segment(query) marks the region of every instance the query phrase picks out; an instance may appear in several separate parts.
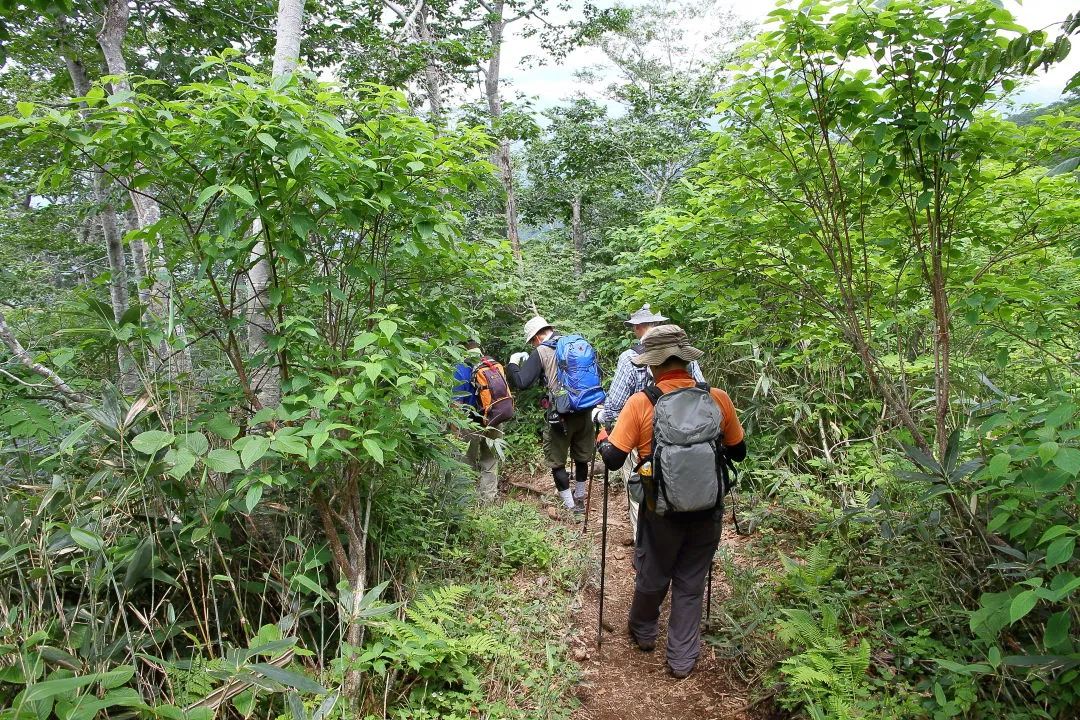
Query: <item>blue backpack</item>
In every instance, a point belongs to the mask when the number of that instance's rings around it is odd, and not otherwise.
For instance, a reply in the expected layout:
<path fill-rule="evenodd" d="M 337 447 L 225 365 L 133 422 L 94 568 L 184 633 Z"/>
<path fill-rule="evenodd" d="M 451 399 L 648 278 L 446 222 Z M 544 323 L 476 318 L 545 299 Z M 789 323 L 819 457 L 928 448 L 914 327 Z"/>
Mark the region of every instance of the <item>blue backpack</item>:
<path fill-rule="evenodd" d="M 551 389 L 556 411 L 560 414 L 568 414 L 588 410 L 604 402 L 605 394 L 601 386 L 600 371 L 595 350 L 583 336 L 575 334 L 559 337 L 544 343 L 555 350 L 557 387 Z"/>

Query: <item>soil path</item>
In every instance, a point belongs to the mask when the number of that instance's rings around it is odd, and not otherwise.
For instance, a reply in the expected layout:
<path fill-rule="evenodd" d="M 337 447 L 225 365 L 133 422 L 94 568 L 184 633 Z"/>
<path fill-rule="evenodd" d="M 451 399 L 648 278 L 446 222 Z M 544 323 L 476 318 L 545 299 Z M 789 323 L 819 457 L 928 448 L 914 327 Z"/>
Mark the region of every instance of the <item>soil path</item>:
<path fill-rule="evenodd" d="M 583 705 L 571 715 L 574 720 L 691 720 L 758 720 L 769 717 L 769 710 L 760 706 L 747 709 L 753 702 L 747 687 L 734 673 L 729 672 L 725 661 L 705 642 L 694 672 L 687 679 L 677 680 L 667 676 L 664 650 L 669 604 L 666 600 L 661 611 L 661 630 L 656 650 L 646 653 L 637 649 L 628 636 L 626 621 L 634 586 L 633 552 L 625 492 L 620 483 L 609 488 L 607 547 L 604 601 L 604 636 L 601 650 L 596 649 L 599 609 L 599 560 L 602 534 L 603 476 L 594 476 L 586 534 L 597 560 L 595 581 L 587 584 L 580 599 L 581 610 L 577 614 L 576 644 L 570 648 L 571 656 L 582 666 L 583 682 L 577 694 Z M 514 484 L 555 500 L 549 477 L 520 478 Z M 721 541 L 738 560 L 746 540 L 735 533 L 728 514 Z M 712 575 L 712 599 L 714 607 L 731 593 L 718 563 Z M 566 514 L 549 505 L 548 515 L 567 523 Z"/>

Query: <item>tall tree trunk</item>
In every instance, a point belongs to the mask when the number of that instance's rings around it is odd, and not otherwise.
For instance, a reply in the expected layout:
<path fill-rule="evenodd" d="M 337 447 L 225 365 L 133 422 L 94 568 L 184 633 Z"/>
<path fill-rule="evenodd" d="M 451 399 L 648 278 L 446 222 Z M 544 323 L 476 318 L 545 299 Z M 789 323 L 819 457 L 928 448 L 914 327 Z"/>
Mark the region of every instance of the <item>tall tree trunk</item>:
<path fill-rule="evenodd" d="M 493 132 L 499 139 L 499 145 L 492 162 L 499 170 L 505 193 L 504 213 L 506 225 L 506 235 L 519 266 L 522 262 L 522 254 L 517 224 L 517 214 L 513 183 L 513 173 L 509 139 L 503 137 L 497 125 L 503 111 L 499 89 L 501 68 L 501 48 L 506 25 L 505 14 L 505 0 L 497 0 L 492 6 L 492 12 L 488 21 L 492 53 L 485 76 L 485 90 Z"/>
<path fill-rule="evenodd" d="M 129 308 L 130 299 L 126 257 L 115 211 L 108 196 L 108 190 L 104 177 L 101 173 L 95 173 L 93 178 L 94 194 L 98 202 L 103 204 L 97 217 L 107 251 L 110 274 L 110 298 L 114 320 L 118 326 Z M 140 382 L 131 347 L 127 342 L 119 342 L 117 349 L 120 383 L 121 390 L 126 394 L 134 394 L 139 390 Z"/>
<path fill-rule="evenodd" d="M 485 92 L 489 110 L 489 114 L 495 127 L 495 122 L 502 114 L 502 106 L 499 88 L 501 67 L 501 47 L 506 24 L 504 15 L 505 5 L 504 0 L 498 0 L 494 3 L 488 22 L 492 52 L 485 75 Z"/>
<path fill-rule="evenodd" d="M 127 0 L 108 0 L 106 6 L 103 25 L 97 36 L 98 43 L 103 53 L 109 74 L 120 76 L 116 83 L 117 89 L 127 89 L 128 85 L 125 77 L 127 72 L 126 63 L 122 50 L 122 45 L 127 29 L 130 12 Z"/>
<path fill-rule="evenodd" d="M 944 269 L 942 265 L 942 245 L 937 222 L 932 222 L 928 232 L 933 247 L 929 282 L 933 303 L 935 329 L 933 340 L 935 367 L 936 440 L 940 457 L 945 458 L 948 442 L 948 419 L 950 400 L 950 327 L 949 308 Z"/>
<path fill-rule="evenodd" d="M 182 349 L 174 353 L 170 345 L 168 337 L 164 337 L 156 351 L 159 368 L 164 364 L 169 378 L 175 381 L 179 375 L 190 373 L 192 365 L 183 324 L 172 319 L 173 309 L 170 294 L 171 279 L 164 283 L 159 280 L 170 277 L 161 252 L 156 252 L 154 262 L 154 271 L 150 288 L 151 312 L 160 321 L 166 321 L 172 329 L 172 334 Z M 97 37 L 98 43 L 102 50 L 109 74 L 119 76 L 114 89 L 128 89 L 126 63 L 122 50 L 122 44 L 127 31 L 130 9 L 126 0 L 108 0 L 102 28 Z M 138 229 L 145 229 L 157 223 L 161 217 L 159 205 L 153 198 L 138 191 L 128 191 L 137 219 Z M 149 245 L 144 244 L 143 252 L 144 258 Z"/>
<path fill-rule="evenodd" d="M 246 302 L 247 334 L 247 349 L 250 358 L 259 358 L 259 365 L 251 370 L 249 378 L 260 406 L 274 408 L 280 403 L 280 366 L 268 353 L 267 335 L 272 334 L 275 326 L 269 304 L 269 293 L 271 270 L 262 223 L 256 218 L 251 231 L 257 235 L 257 240 L 252 249 L 252 264 L 247 274 L 248 285 Z"/>
<path fill-rule="evenodd" d="M 296 70 L 299 58 L 303 24 L 304 0 L 279 0 L 278 8 L 275 51 L 272 69 L 272 76 L 277 76 Z"/>
<path fill-rule="evenodd" d="M 582 195 L 580 191 L 572 198 L 572 220 L 571 224 L 573 247 L 573 266 L 575 278 L 580 287 L 578 302 L 584 302 L 587 298 L 587 294 L 584 288 L 583 281 L 584 230 L 581 216 L 582 200 Z"/>
<path fill-rule="evenodd" d="M 252 264 L 248 274 L 248 296 L 246 304 L 248 353 L 253 357 L 265 358 L 265 363 L 251 371 L 250 376 L 259 403 L 264 407 L 276 407 L 280 400 L 280 357 L 276 363 L 268 354 L 267 335 L 273 333 L 275 325 L 269 306 L 269 291 L 272 275 L 271 261 L 262 224 L 257 218 L 251 229 L 257 240 L 251 254 Z M 277 18 L 276 41 L 272 69 L 272 77 L 295 71 L 298 62 L 302 33 L 304 0 L 279 0 Z"/>
<path fill-rule="evenodd" d="M 117 222 L 117 216 L 110 195 L 109 183 L 103 172 L 94 172 L 92 178 L 92 188 L 94 200 L 98 207 L 96 221 L 106 248 L 110 272 L 110 300 L 114 320 L 118 325 L 130 304 L 128 272 L 122 238 Z M 140 384 L 130 344 L 119 342 L 117 350 L 120 389 L 126 394 L 134 394 L 138 389 Z M 84 97 L 89 93 L 91 85 L 84 65 L 62 39 L 60 48 L 77 96 Z M 62 37 L 65 22 L 62 17 L 59 22 Z"/>
<path fill-rule="evenodd" d="M 509 139 L 503 138 L 499 142 L 498 160 L 496 164 L 500 169 L 500 173 L 505 192 L 505 200 L 504 211 L 506 223 L 506 236 L 510 244 L 513 254 L 520 264 L 522 260 L 522 253 L 518 225 L 518 219 L 513 179 L 513 168 Z"/>
<path fill-rule="evenodd" d="M 146 242 L 141 238 L 132 240 L 129 244 L 131 249 L 133 273 L 139 297 L 139 301 L 144 310 L 144 317 L 147 317 L 152 301 L 152 296 L 147 259 L 149 254 Z M 137 214 L 133 208 L 129 208 L 125 214 L 129 229 L 137 229 L 139 226 Z"/>
<path fill-rule="evenodd" d="M 434 39 L 428 19 L 430 10 L 428 4 L 424 2 L 418 15 L 417 22 L 417 30 L 419 38 L 425 48 L 425 66 L 424 85 L 428 98 L 431 123 L 438 126 L 442 123 L 441 83 L 439 70 L 435 62 Z"/>

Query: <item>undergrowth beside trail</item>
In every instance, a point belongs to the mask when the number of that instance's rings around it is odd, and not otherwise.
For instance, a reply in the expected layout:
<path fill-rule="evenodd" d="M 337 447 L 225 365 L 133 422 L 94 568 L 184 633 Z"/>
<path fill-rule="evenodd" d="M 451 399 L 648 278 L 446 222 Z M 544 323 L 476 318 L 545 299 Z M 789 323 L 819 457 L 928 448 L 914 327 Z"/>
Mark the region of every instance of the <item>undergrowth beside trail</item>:
<path fill-rule="evenodd" d="M 290 547 L 305 545 L 286 538 L 277 557 L 263 555 L 258 544 L 247 548 L 247 559 L 223 536 L 218 539 L 220 558 L 264 565 L 268 576 L 289 577 L 297 590 L 284 615 L 268 605 L 256 610 L 266 623 L 246 641 L 238 644 L 225 634 L 226 625 L 209 625 L 213 643 L 200 643 L 198 624 L 175 613 L 185 611 L 169 568 L 184 554 L 154 553 L 148 570 L 137 570 L 141 559 L 129 557 L 135 546 L 119 537 L 105 537 L 100 546 L 86 547 L 69 541 L 59 544 L 60 525 L 42 516 L 54 507 L 47 504 L 10 502 L 0 532 L 0 571 L 9 587 L 2 592 L 6 625 L 0 633 L 0 717 L 7 719 L 92 718 L 99 712 L 134 711 L 143 717 L 206 718 L 228 714 L 258 718 L 288 715 L 298 718 L 567 718 L 575 702 L 569 689 L 579 677 L 576 665 L 566 657 L 567 609 L 585 577 L 585 557 L 561 526 L 550 524 L 533 505 L 511 500 L 483 510 L 459 507 L 447 523 L 421 523 L 427 530 L 412 537 L 426 547 L 427 556 L 407 570 L 409 585 L 397 585 L 392 576 L 352 607 L 365 628 L 362 644 L 333 650 L 339 636 L 338 617 L 351 602 L 343 585 L 336 591 L 316 584 L 326 551 L 310 545 L 298 563 L 289 559 Z M 173 624 L 150 635 L 125 631 L 153 612 L 144 605 L 148 593 L 167 607 Z M 210 610 L 223 619 L 229 612 L 228 577 L 219 570 L 205 590 L 222 604 Z M 345 673 L 358 670 L 364 679 L 358 696 L 349 703 L 342 690 Z M 184 564 L 191 576 L 211 571 L 210 559 L 195 551 Z M 394 533 L 382 533 L 384 562 L 396 556 Z M 114 587 L 126 601 L 102 616 Z M 141 648 L 130 660 L 119 654 L 128 645 Z M 105 588 L 97 600 L 79 588 Z M 97 509 L 108 511 L 110 500 L 97 496 Z M 124 509 L 122 495 L 110 510 Z M 64 566 L 53 565 L 60 548 Z M 60 615 L 50 611 L 62 602 Z"/>
<path fill-rule="evenodd" d="M 708 639 L 761 698 L 771 697 L 800 718 L 1020 718 L 1067 719 L 1080 711 L 1076 641 L 1078 581 L 1074 537 L 1079 466 L 1072 458 L 1076 405 L 1065 395 L 990 406 L 971 425 L 983 442 L 961 463 L 960 433 L 953 438 L 951 453 L 941 462 L 908 449 L 908 456 L 884 455 L 858 471 L 861 482 L 852 482 L 852 468 L 835 467 L 832 473 L 815 479 L 780 469 L 759 469 L 744 495 L 753 504 L 742 520 L 755 528 L 740 564 L 722 552 L 721 561 L 733 594 L 718 604 Z M 950 515 L 941 498 L 947 486 L 972 498 L 970 505 L 996 534 L 981 546 L 978 534 Z M 1046 496 L 1038 490 L 1052 487 L 1058 494 Z"/>

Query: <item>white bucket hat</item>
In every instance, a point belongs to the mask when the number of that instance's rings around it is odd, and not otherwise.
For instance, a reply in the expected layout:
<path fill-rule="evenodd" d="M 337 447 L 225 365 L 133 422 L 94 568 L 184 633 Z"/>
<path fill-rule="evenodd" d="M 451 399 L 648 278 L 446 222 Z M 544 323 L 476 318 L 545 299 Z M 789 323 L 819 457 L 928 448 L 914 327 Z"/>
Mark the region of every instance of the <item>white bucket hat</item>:
<path fill-rule="evenodd" d="M 529 343 L 534 336 L 544 329 L 552 326 L 541 316 L 534 316 L 524 325 L 525 342 Z"/>
<path fill-rule="evenodd" d="M 650 323 L 662 323 L 668 321 L 669 318 L 657 313 L 653 313 L 649 303 L 645 303 L 640 309 L 633 313 L 625 323 L 626 325 L 633 326 Z"/>

